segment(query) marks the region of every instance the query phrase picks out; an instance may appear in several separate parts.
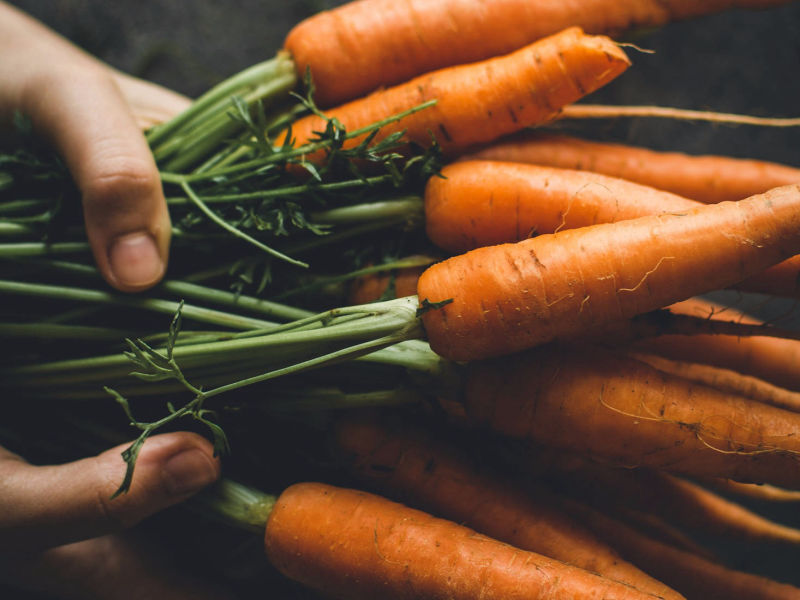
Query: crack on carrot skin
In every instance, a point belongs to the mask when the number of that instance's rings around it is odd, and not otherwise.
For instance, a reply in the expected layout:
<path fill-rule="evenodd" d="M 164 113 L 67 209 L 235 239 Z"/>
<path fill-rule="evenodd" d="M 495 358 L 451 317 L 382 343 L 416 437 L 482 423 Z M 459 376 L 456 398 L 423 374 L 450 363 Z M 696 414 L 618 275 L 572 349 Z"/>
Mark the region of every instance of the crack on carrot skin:
<path fill-rule="evenodd" d="M 618 288 L 616 292 L 634 292 L 645 283 L 646 279 L 658 269 L 665 260 L 673 260 L 676 258 L 673 256 L 668 256 L 664 257 L 661 257 L 655 266 L 650 270 L 646 272 L 642 278 L 634 287 L 630 288 Z"/>
<path fill-rule="evenodd" d="M 408 563 L 400 561 L 394 561 L 390 560 L 381 552 L 379 548 L 378 537 L 378 519 L 376 519 L 374 528 L 373 529 L 373 536 L 374 548 L 376 553 L 381 560 L 389 564 L 400 565 L 404 567 L 408 567 Z"/>
<path fill-rule="evenodd" d="M 598 400 L 601 405 L 615 412 L 634 419 L 656 422 L 675 425 L 680 428 L 692 432 L 701 443 L 710 449 L 723 454 L 750 456 L 773 453 L 777 454 L 800 455 L 800 451 L 783 448 L 777 446 L 763 447 L 759 444 L 748 443 L 736 440 L 731 436 L 714 435 L 712 431 L 706 431 L 705 420 L 697 422 L 685 422 L 657 416 L 644 402 L 639 402 L 642 410 L 652 415 L 632 413 L 608 404 L 604 398 L 605 384 L 602 384 Z M 715 446 L 706 440 L 704 434 L 709 438 L 724 442 L 731 446 L 738 446 L 742 448 L 746 445 L 753 445 L 757 448 L 753 450 L 736 449 L 728 450 Z M 738 425 L 729 417 L 712 416 L 711 418 L 721 418 L 726 420 L 734 426 L 746 431 L 753 429 Z M 643 454 L 650 455 L 659 452 L 664 448 L 658 448 Z M 792 438 L 795 434 L 787 434 L 783 437 Z M 678 440 L 676 445 L 683 445 L 684 441 Z"/>

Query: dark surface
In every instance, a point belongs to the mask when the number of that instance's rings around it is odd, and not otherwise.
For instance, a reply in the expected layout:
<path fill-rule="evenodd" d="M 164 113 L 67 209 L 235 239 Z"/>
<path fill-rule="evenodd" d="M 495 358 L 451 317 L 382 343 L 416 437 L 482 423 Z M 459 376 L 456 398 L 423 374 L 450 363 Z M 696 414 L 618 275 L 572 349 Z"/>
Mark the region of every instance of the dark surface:
<path fill-rule="evenodd" d="M 292 24 L 324 6 L 338 3 L 307 0 L 244 0 L 221 2 L 188 2 L 76 0 L 23 0 L 14 2 L 90 52 L 129 73 L 157 82 L 193 97 L 218 81 L 275 53 Z M 629 50 L 635 66 L 590 101 L 626 104 L 649 104 L 773 116 L 800 116 L 800 4 L 794 4 L 761 12 L 736 11 L 671 25 L 654 32 L 629 37 L 638 45 L 656 52 L 652 55 Z M 768 159 L 800 167 L 800 146 L 797 129 L 775 129 L 655 120 L 623 120 L 579 125 L 592 136 L 664 149 Z M 800 586 L 800 578 L 794 565 L 800 557 L 796 549 L 756 552 L 737 548 L 735 567 L 767 573 Z M 796 511 L 785 510 L 782 518 L 797 525 Z M 0 589 L 0 597 L 18 597 Z M 246 561 L 238 571 L 249 573 Z M 227 555 L 221 562 L 236 561 Z"/>

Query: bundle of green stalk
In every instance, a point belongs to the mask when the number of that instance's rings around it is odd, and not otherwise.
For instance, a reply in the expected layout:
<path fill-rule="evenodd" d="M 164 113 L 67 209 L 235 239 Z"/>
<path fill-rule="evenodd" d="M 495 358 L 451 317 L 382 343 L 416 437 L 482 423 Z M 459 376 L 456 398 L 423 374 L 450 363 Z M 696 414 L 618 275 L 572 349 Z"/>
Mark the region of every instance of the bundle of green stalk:
<path fill-rule="evenodd" d="M 679 311 L 659 311 L 673 303 L 754 277 L 800 251 L 800 187 L 783 186 L 738 202 L 698 207 L 685 199 L 644 212 L 569 224 L 575 199 L 588 187 L 613 185 L 610 180 L 573 183 L 548 235 L 545 225 L 520 221 L 509 244 L 482 248 L 438 263 L 423 273 L 412 296 L 310 313 L 332 304 L 316 292 L 332 280 L 317 265 L 344 260 L 349 252 L 379 271 L 431 262 L 427 257 L 399 263 L 352 249 L 366 229 L 389 239 L 384 227 L 420 218 L 424 185 L 438 186 L 432 154 L 422 151 L 435 138 L 447 158 L 525 127 L 552 120 L 564 106 L 613 78 L 629 65 L 624 53 L 609 40 L 570 29 L 503 58 L 435 73 L 321 115 L 310 98 L 299 102 L 288 94 L 297 82 L 292 61 L 284 56 L 242 74 L 196 102 L 187 113 L 147 133 L 167 190 L 175 228 L 173 262 L 166 282 L 147 295 L 131 297 L 108 292 L 91 266 L 76 215 L 69 215 L 69 199 L 43 198 L 62 177 L 28 153 L 5 158 L 4 190 L 14 195 L 0 205 L 4 226 L 2 293 L 21 301 L 3 305 L 4 334 L 26 341 L 0 374 L 4 392 L 36 400 L 115 397 L 140 435 L 124 455 L 129 468 L 119 492 L 130 486 L 138 450 L 150 434 L 185 416 L 208 425 L 221 452 L 228 442 L 214 415 L 219 395 L 247 390 L 247 401 L 290 410 L 407 404 L 431 406 L 462 423 L 610 462 L 654 468 L 697 477 L 800 487 L 797 442 L 798 412 L 692 383 L 633 357 L 623 341 L 656 331 L 704 333 L 689 344 L 698 350 L 740 334 L 779 334 L 774 328 L 704 318 L 683 320 Z M 306 517 L 302 487 L 275 501 L 232 487 L 258 527 L 267 521 L 267 552 L 280 570 L 297 579 L 318 568 L 311 585 L 344 597 L 373 597 L 390 585 L 398 598 L 423 585 L 435 597 L 444 581 L 420 565 L 436 559 L 440 574 L 452 568 L 444 542 L 457 554 L 475 533 L 357 492 L 308 485 L 314 516 Z M 550 561 L 477 537 L 486 548 L 466 552 L 492 566 L 458 573 L 458 582 L 497 577 L 495 595 L 546 593 L 551 579 L 562 581 L 569 596 L 639 598 L 672 594 L 657 584 L 647 592 L 586 574 L 564 576 Z M 323 520 L 321 545 L 351 538 L 364 542 L 347 566 L 324 559 L 298 564 L 288 557 L 304 553 L 290 543 L 300 531 L 292 519 Z M 498 80 L 476 77 L 475 73 L 499 72 L 519 63 L 538 95 L 489 94 L 473 85 L 502 88 Z M 392 553 L 406 545 L 375 526 L 406 522 L 405 536 L 421 536 L 424 560 Z M 169 400 L 167 415 L 142 422 L 137 416 L 154 395 Z M 273 301 L 288 290 L 304 290 L 308 307 L 287 306 Z M 797 346 L 794 341 L 757 337 L 752 344 L 771 351 Z M 794 589 L 761 585 L 765 597 L 792 597 Z M 347 112 L 370 103 L 383 107 L 360 120 Z M 333 527 L 353 512 L 367 517 L 348 530 Z M 294 277 L 309 265 L 316 278 L 310 289 Z M 270 277 L 281 280 L 271 300 L 245 292 L 270 290 Z M 472 597 L 488 590 L 479 583 L 459 590 L 458 597 Z M 497 574 L 508 562 L 526 564 L 525 573 Z M 360 272 L 337 265 L 339 281 Z M 458 81 L 460 99 L 441 90 Z M 163 333 L 164 315 L 176 315 L 168 333 Z M 226 278 L 232 272 L 241 276 L 232 291 Z M 282 525 L 284 509 L 300 511 Z"/>

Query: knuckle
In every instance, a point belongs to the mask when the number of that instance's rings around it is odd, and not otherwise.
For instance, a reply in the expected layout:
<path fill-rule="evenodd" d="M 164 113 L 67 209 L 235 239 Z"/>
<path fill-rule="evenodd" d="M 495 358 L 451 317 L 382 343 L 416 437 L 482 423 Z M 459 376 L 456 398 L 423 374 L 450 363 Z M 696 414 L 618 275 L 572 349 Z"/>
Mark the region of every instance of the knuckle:
<path fill-rule="evenodd" d="M 153 163 L 146 158 L 135 156 L 120 139 L 99 140 L 95 148 L 96 153 L 94 159 L 95 165 L 83 191 L 85 201 L 94 204 L 103 204 L 131 201 L 156 194 L 160 188 L 160 179 Z"/>

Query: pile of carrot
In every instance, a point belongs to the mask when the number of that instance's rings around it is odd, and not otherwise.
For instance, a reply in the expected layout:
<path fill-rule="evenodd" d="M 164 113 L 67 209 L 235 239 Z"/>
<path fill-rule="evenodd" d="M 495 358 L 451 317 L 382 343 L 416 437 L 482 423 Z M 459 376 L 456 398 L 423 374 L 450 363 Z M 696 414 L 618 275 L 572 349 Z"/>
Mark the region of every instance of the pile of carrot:
<path fill-rule="evenodd" d="M 381 242 L 400 237 L 415 267 L 364 259 L 361 270 L 315 281 L 312 261 L 307 305 L 331 307 L 321 290 L 348 282 L 351 305 L 316 313 L 268 299 L 201 286 L 211 275 L 194 273 L 182 280 L 168 280 L 147 299 L 124 301 L 66 281 L 87 268 L 54 259 L 45 267 L 63 275 L 57 283 L 34 285 L 16 267 L 0 280 L 0 294 L 45 298 L 63 284 L 77 300 L 158 312 L 174 312 L 176 302 L 194 328 L 164 337 L 148 331 L 127 353 L 150 383 L 126 384 L 128 362 L 106 338 L 120 339 L 119 330 L 70 328 L 70 314 L 47 330 L 66 336 L 99 336 L 85 357 L 58 350 L 20 359 L 0 373 L 8 392 L 40 399 L 54 386 L 68 400 L 107 384 L 118 398 L 185 392 L 189 380 L 198 406 L 224 391 L 254 386 L 230 415 L 268 412 L 269 420 L 317 424 L 292 442 L 305 457 L 320 438 L 313 461 L 324 484 L 261 478 L 274 497 L 226 483 L 204 499 L 205 509 L 264 534 L 266 558 L 279 574 L 335 598 L 574 599 L 800 598 L 800 588 L 719 559 L 715 547 L 735 542 L 798 550 L 800 529 L 759 514 L 763 506 L 797 503 L 800 483 L 800 334 L 701 297 L 718 289 L 800 298 L 800 167 L 720 156 L 692 156 L 538 131 L 562 118 L 564 110 L 634 68 L 624 45 L 607 36 L 735 8 L 769 8 L 783 1 L 585 0 L 577 2 L 498 0 L 356 0 L 306 19 L 288 34 L 280 63 L 282 86 L 305 77 L 314 87 L 308 101 L 264 131 L 237 131 L 243 147 L 216 147 L 232 126 L 223 120 L 198 130 L 189 117 L 153 130 L 166 183 L 176 183 L 194 201 L 192 186 L 216 168 L 216 183 L 245 177 L 250 148 L 271 143 L 289 158 L 284 175 L 296 178 L 311 206 L 332 164 L 361 152 L 349 165 L 357 181 L 369 183 L 373 143 L 392 156 L 384 165 L 411 165 L 434 150 L 443 166 L 420 177 L 410 213 L 390 222 L 424 221 L 424 241 L 380 228 Z M 358 254 L 358 233 L 346 234 L 312 257 Z M 172 154 L 200 131 L 205 136 L 196 153 Z M 335 227 L 338 208 L 315 213 L 320 228 Z M 252 208 L 242 208 L 240 218 L 269 230 Z M 361 203 L 340 207 L 366 224 Z M 365 202 L 391 201 L 366 187 Z M 24 335 L 8 323 L 8 335 Z"/>

